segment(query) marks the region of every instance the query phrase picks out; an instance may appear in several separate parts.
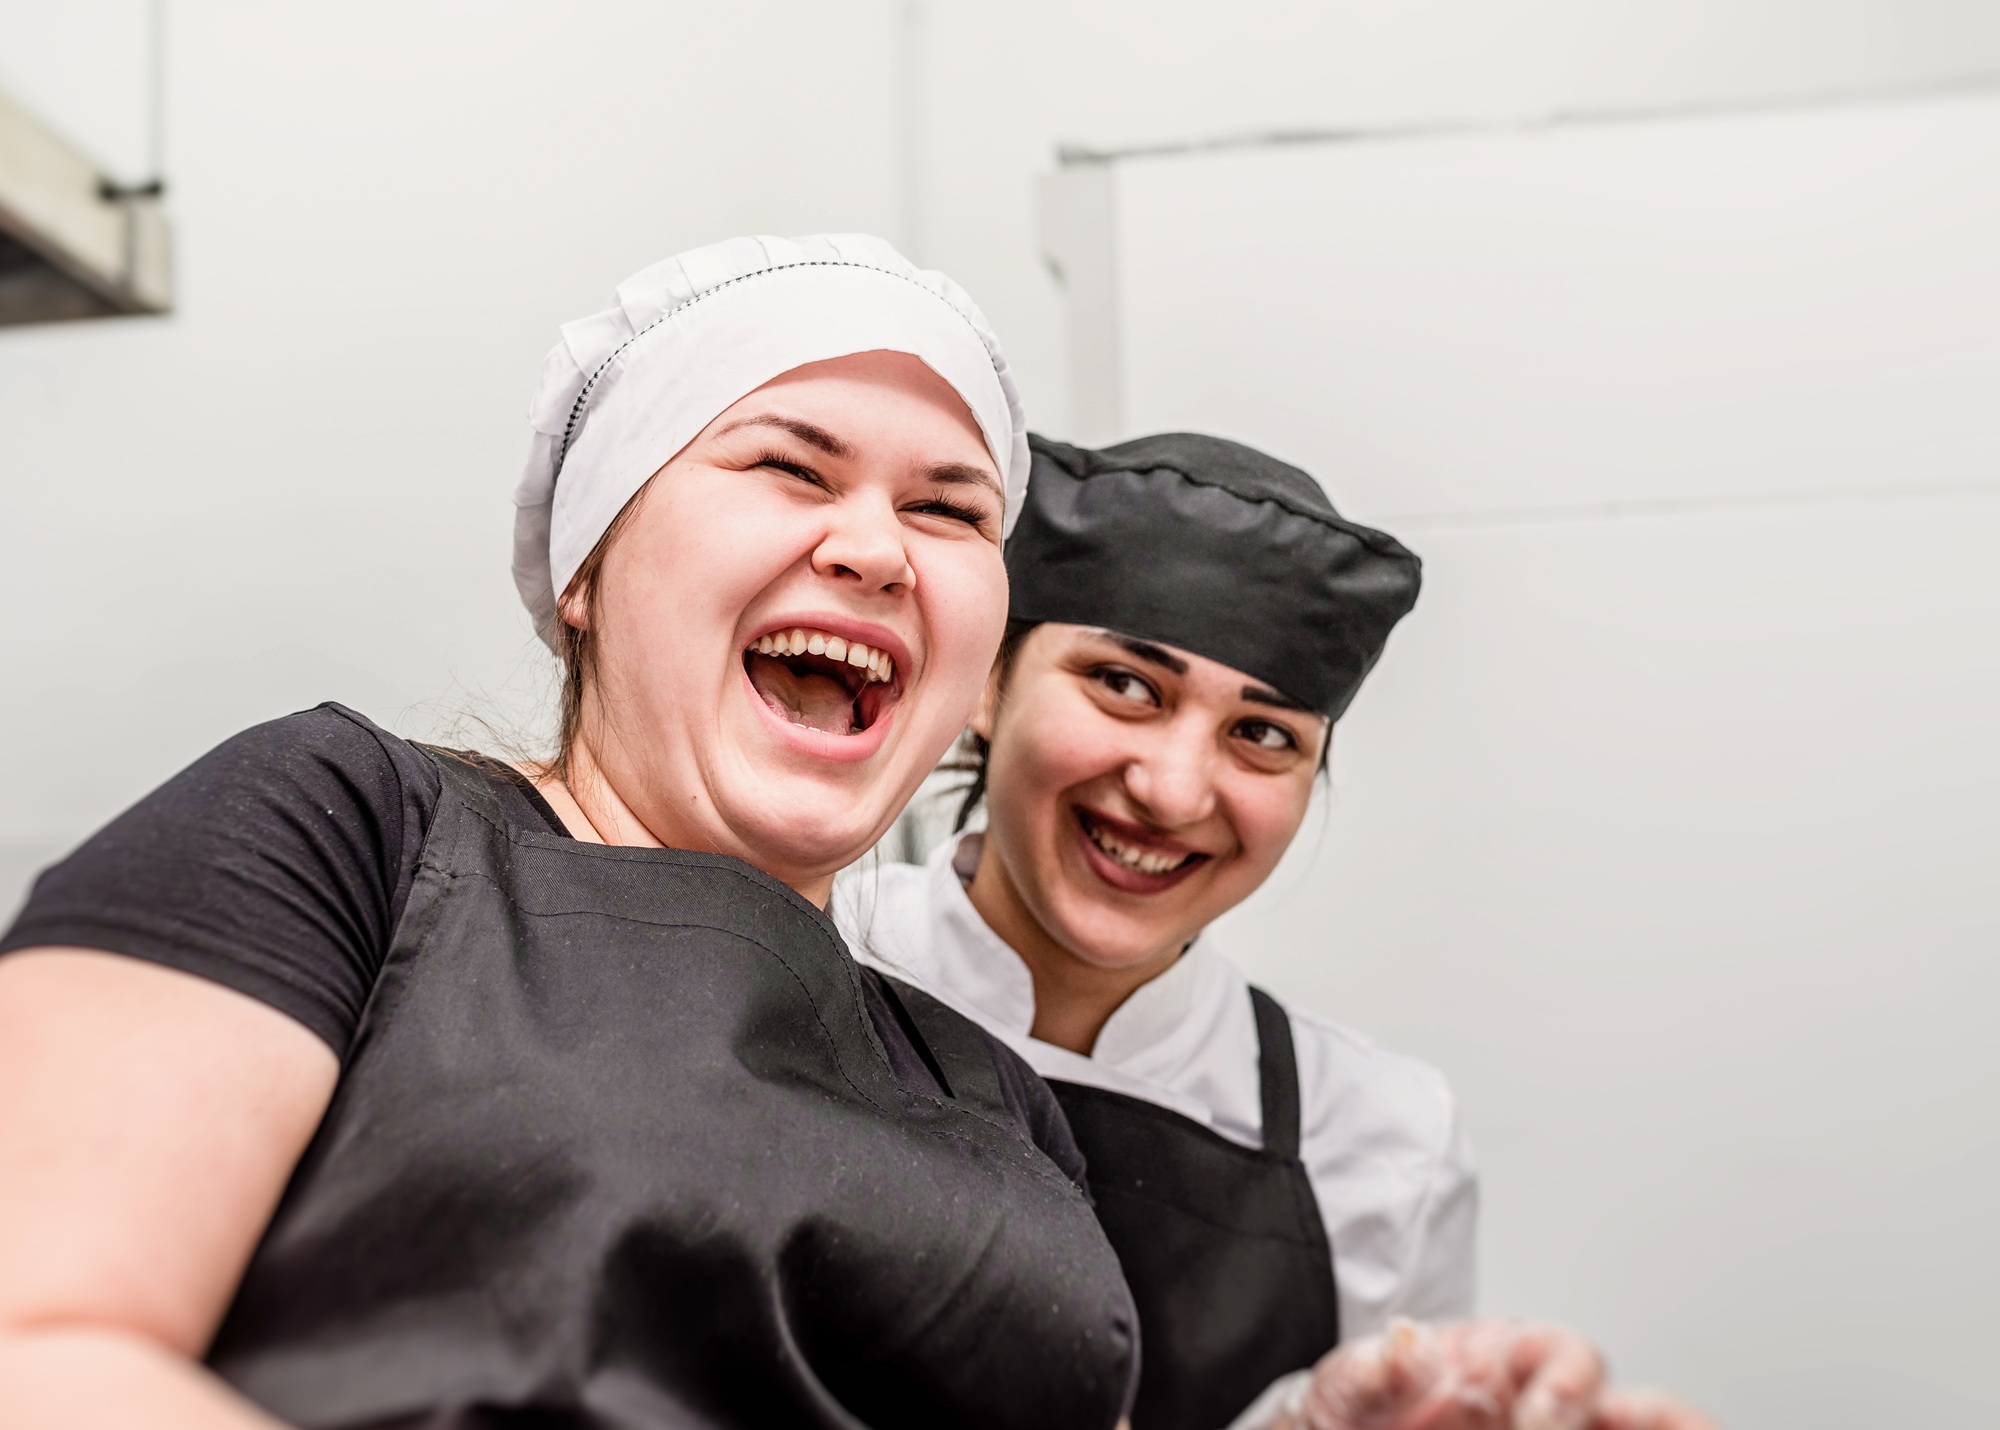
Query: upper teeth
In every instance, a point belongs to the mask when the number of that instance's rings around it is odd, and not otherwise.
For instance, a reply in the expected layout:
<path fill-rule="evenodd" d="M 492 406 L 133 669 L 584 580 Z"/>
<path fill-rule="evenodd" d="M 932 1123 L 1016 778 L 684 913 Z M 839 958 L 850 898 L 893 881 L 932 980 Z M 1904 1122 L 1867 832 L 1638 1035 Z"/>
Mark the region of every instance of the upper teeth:
<path fill-rule="evenodd" d="M 772 656 L 808 654 L 818 655 L 862 669 L 868 681 L 887 683 L 895 677 L 893 659 L 886 651 L 869 647 L 823 631 L 795 628 L 761 636 L 752 647 L 755 653 Z"/>
<path fill-rule="evenodd" d="M 1128 845 L 1117 839 L 1094 822 L 1090 822 L 1087 827 L 1090 837 L 1099 848 L 1124 867 L 1151 874 L 1162 874 L 1178 867 L 1188 858 L 1186 854 L 1172 855 L 1148 852 Z"/>

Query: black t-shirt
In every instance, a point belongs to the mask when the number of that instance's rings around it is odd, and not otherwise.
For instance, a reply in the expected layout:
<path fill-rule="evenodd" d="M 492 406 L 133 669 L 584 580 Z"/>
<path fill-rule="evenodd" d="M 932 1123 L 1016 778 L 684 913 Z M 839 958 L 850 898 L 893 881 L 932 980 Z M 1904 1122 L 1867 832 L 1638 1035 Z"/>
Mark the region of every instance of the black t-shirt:
<path fill-rule="evenodd" d="M 128 955 L 208 978 L 288 1014 L 325 1041 L 343 1061 L 408 899 L 420 852 L 441 798 L 442 779 L 428 755 L 350 710 L 330 703 L 246 730 L 177 774 L 39 877 L 20 916 L 0 941 L 0 954 L 39 945 L 80 946 Z M 1084 1163 L 1051 1091 L 1016 1054 L 989 1036 L 1007 1105 L 1038 1147 L 1081 1186 Z M 862 985 L 870 1015 L 901 1084 L 934 1095 L 942 1090 L 892 989 L 865 968 Z M 482 761 L 516 817 L 569 837 L 559 819 L 526 779 L 500 761 Z"/>

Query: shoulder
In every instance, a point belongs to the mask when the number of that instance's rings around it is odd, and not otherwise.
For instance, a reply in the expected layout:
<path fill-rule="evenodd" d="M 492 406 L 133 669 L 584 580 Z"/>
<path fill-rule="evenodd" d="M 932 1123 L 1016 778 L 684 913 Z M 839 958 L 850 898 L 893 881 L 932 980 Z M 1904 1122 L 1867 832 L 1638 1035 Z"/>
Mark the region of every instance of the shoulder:
<path fill-rule="evenodd" d="M 1363 1035 L 1317 1015 L 1288 1009 L 1297 1050 L 1301 1096 L 1301 1153 L 1342 1266 L 1343 1321 L 1356 1333 L 1379 1328 L 1393 1314 L 1433 1317 L 1471 1314 L 1474 1285 L 1478 1178 L 1454 1094 L 1443 1072 L 1420 1059 L 1386 1049 Z"/>
<path fill-rule="evenodd" d="M 1404 1145 L 1414 1152 L 1440 1152 L 1449 1145 L 1457 1124 L 1456 1098 L 1443 1072 L 1418 1058 L 1387 1049 L 1366 1036 L 1316 1014 L 1287 1006 L 1299 1063 L 1303 1116 L 1308 1124 L 1336 1122 L 1356 1130 L 1367 1129 L 1388 1143 Z"/>
<path fill-rule="evenodd" d="M 347 707 L 329 702 L 251 727 L 228 740 L 190 767 L 188 773 L 231 777 L 264 776 L 280 784 L 320 782 L 329 776 L 342 781 L 359 794 L 386 784 L 400 787 L 412 784 L 435 792 L 441 783 L 435 766 L 420 750 Z"/>
<path fill-rule="evenodd" d="M 98 832 L 84 848 L 100 851 L 132 847 L 146 852 L 149 863 L 189 866 L 207 860 L 239 863 L 272 852 L 272 841 L 319 845 L 328 829 L 374 834 L 387 829 L 399 836 L 412 821 L 425 824 L 436 807 L 442 783 L 435 767 L 418 749 L 343 706 L 328 703 L 248 728 L 222 742 L 163 783 Z"/>
<path fill-rule="evenodd" d="M 1419 1059 L 1383 1047 L 1364 1035 L 1312 1013 L 1288 1008 L 1297 1053 L 1301 1102 L 1301 1148 L 1317 1170 L 1338 1171 L 1403 1187 L 1403 1195 L 1419 1200 L 1440 1183 L 1471 1176 L 1471 1166 L 1454 1093 L 1442 1071 Z"/>
<path fill-rule="evenodd" d="M 146 959 L 222 983 L 290 1014 L 342 1053 L 375 978 L 410 887 L 416 857 L 441 796 L 441 777 L 424 753 L 343 707 L 328 704 L 252 727 L 226 740 L 132 805 L 37 880 L 14 926 L 0 937 L 0 951 L 50 944 L 86 947 Z"/>

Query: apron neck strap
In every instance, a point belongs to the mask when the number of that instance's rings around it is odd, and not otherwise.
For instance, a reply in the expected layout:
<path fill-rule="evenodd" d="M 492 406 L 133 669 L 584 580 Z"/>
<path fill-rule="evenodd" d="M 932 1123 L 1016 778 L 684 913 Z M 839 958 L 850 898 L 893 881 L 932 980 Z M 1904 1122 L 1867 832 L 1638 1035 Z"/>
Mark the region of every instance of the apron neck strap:
<path fill-rule="evenodd" d="M 883 974 L 877 980 L 906 1016 L 908 1029 L 916 1034 L 920 1054 L 927 1052 L 931 1071 L 942 1081 L 945 1097 L 1000 1119 L 1012 1118 L 991 1047 L 977 1025 L 918 988 Z"/>
<path fill-rule="evenodd" d="M 1268 992 L 1254 986 L 1249 989 L 1260 1044 L 1259 1065 L 1261 1091 L 1263 1148 L 1270 1155 L 1291 1159 L 1298 1156 L 1300 1137 L 1300 1098 L 1295 1053 L 1289 1018 L 1282 1006 Z"/>
<path fill-rule="evenodd" d="M 426 755 L 439 770 L 444 787 L 493 823 L 504 828 L 507 822 L 500 796 L 494 785 L 493 762 L 471 753 L 418 743 L 415 747 Z"/>

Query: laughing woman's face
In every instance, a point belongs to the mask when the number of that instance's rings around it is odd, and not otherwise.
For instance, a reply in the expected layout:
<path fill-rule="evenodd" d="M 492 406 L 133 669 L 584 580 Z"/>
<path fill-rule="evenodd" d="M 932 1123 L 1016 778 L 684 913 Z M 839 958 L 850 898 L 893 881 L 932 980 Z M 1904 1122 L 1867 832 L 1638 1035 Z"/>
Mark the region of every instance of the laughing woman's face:
<path fill-rule="evenodd" d="M 596 681 L 585 697 L 581 738 L 592 763 L 631 812 L 665 845 L 733 854 L 802 890 L 819 885 L 878 839 L 959 731 L 976 701 L 1005 624 L 1007 596 L 1001 544 L 1004 503 L 1002 481 L 974 419 L 951 387 L 915 357 L 879 351 L 805 366 L 733 404 L 658 472 L 608 548 L 588 614 L 566 605 L 565 618 L 589 621 L 598 648 Z"/>

